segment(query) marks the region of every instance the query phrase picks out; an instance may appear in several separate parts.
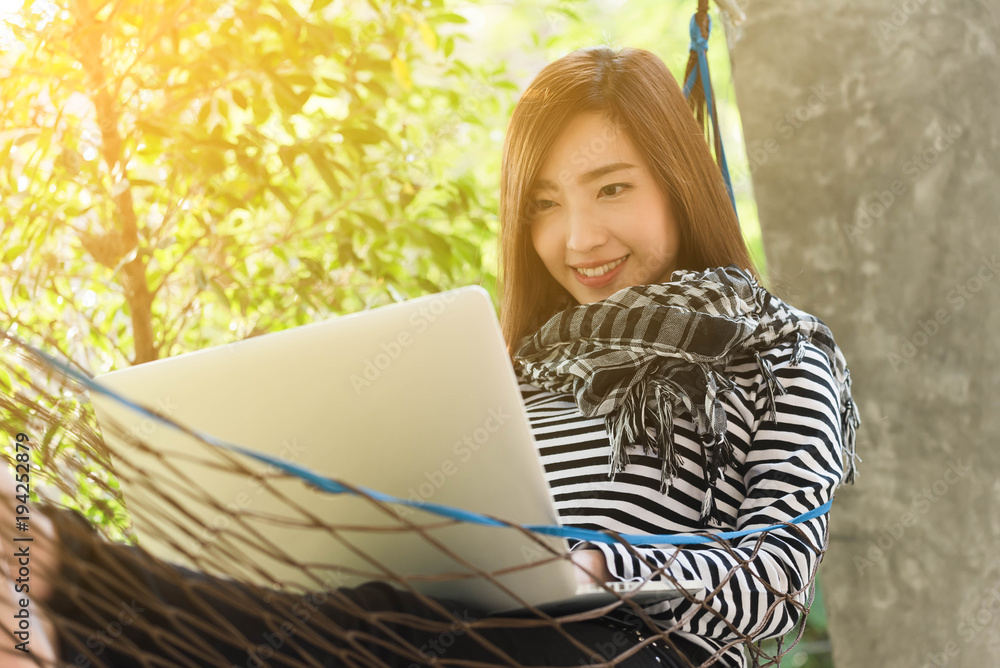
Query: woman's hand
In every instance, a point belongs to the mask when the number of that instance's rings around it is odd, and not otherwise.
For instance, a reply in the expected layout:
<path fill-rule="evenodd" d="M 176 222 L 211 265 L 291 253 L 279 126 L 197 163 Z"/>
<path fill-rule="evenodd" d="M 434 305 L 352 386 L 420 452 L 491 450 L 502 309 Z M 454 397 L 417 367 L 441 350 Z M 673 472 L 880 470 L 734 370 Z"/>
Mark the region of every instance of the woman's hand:
<path fill-rule="evenodd" d="M 572 561 L 578 566 L 575 570 L 577 582 L 581 584 L 587 584 L 593 582 L 606 582 L 615 580 L 609 570 L 603 553 L 596 549 L 583 549 L 570 553 Z M 593 573 L 593 577 L 587 574 L 583 569 Z"/>
<path fill-rule="evenodd" d="M 45 665 L 55 665 L 57 644 L 53 625 L 38 604 L 48 600 L 52 592 L 51 574 L 57 571 L 58 546 L 54 539 L 55 531 L 51 521 L 42 513 L 30 508 L 27 533 L 16 532 L 16 496 L 24 491 L 23 484 L 19 491 L 8 462 L 0 460 L 0 568 L 4 576 L 0 580 L 0 643 L 0 664 L 6 668 L 37 668 L 39 659 Z M 19 549 L 27 549 L 27 579 L 21 573 L 22 564 L 15 553 Z M 16 649 L 15 645 L 25 641 L 18 633 L 27 633 L 29 654 Z M 26 629 L 21 627 L 21 618 L 14 617 L 25 608 L 29 616 L 25 619 Z M 32 537 L 32 541 L 14 541 L 14 537 Z M 21 600 L 27 600 L 28 607 L 21 606 Z"/>

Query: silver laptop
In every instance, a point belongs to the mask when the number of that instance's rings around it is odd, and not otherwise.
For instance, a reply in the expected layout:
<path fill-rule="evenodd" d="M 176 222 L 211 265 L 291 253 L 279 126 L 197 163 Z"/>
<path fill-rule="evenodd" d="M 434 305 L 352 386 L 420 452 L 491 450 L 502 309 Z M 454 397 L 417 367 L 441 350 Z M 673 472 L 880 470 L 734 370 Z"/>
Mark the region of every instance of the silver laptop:
<path fill-rule="evenodd" d="M 467 286 L 99 375 L 97 382 L 186 426 L 353 486 L 405 499 L 454 507 L 525 525 L 555 525 L 559 523 L 491 299 L 483 287 Z M 578 586 L 564 539 L 511 528 L 459 522 L 401 504 L 380 504 L 361 495 L 323 492 L 272 465 L 210 445 L 132 410 L 97 392 L 90 393 L 141 546 L 156 556 L 189 567 L 295 591 L 357 585 L 374 578 L 476 606 L 491 614 L 517 614 L 530 605 L 555 613 L 605 605 L 620 598 L 597 585 Z M 703 581 L 608 583 L 608 587 L 643 604 L 700 590 Z"/>

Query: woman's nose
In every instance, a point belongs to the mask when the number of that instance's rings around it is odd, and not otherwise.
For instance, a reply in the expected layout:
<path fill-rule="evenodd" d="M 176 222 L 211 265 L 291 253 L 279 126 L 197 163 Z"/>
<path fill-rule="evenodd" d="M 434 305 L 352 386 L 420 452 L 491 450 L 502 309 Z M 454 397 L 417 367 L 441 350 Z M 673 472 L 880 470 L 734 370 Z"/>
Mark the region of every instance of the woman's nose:
<path fill-rule="evenodd" d="M 584 254 L 596 247 L 603 245 L 607 240 L 607 233 L 603 225 L 597 218 L 593 212 L 578 207 L 568 209 L 566 219 L 566 243 L 567 249 L 575 253 Z"/>

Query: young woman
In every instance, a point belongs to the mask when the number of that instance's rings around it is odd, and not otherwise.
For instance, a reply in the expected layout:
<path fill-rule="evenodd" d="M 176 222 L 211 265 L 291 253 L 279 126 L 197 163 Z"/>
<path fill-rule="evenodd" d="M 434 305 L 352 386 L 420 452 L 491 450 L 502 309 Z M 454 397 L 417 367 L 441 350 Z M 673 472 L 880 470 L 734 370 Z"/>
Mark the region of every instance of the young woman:
<path fill-rule="evenodd" d="M 644 50 L 597 47 L 578 50 L 543 68 L 514 109 L 504 148 L 500 202 L 502 325 L 562 524 L 624 533 L 671 534 L 756 529 L 784 523 L 831 500 L 835 487 L 853 475 L 853 435 L 857 422 L 845 361 L 824 324 L 760 288 L 719 170 L 676 82 L 659 59 Z M 81 517 L 49 508 L 34 529 L 56 537 L 58 549 L 38 549 L 32 600 L 48 601 L 61 627 L 33 626 L 32 650 L 76 666 L 130 666 L 158 656 L 159 665 L 413 665 L 464 660 L 507 665 L 568 665 L 614 661 L 626 666 L 747 665 L 744 642 L 779 636 L 797 624 L 827 538 L 827 515 L 730 541 L 684 546 L 573 542 L 572 556 L 583 580 L 701 578 L 708 586 L 696 599 L 674 599 L 644 608 L 656 628 L 643 628 L 620 609 L 596 619 L 540 628 L 465 626 L 454 621 L 482 619 L 480 613 L 446 600 L 437 609 L 379 582 L 324 592 L 303 615 L 297 599 L 153 562 L 132 548 L 94 541 Z M 13 632 L 18 594 L 11 591 L 0 614 Z M 3 532 L 14 524 L 9 513 L 0 520 Z M 428 619 L 454 626 L 430 628 Z M 53 564 L 58 553 L 75 555 Z M 105 603 L 87 603 L 102 593 Z"/>
<path fill-rule="evenodd" d="M 854 477 L 854 430 L 859 424 L 845 361 L 825 324 L 760 289 L 722 177 L 679 88 L 660 60 L 644 50 L 595 48 L 577 51 L 543 69 L 519 101 L 511 121 L 504 153 L 500 212 L 505 285 L 502 320 L 506 341 L 518 343 L 511 355 L 561 519 L 564 525 L 629 533 L 674 534 L 752 529 L 789 521 L 828 502 L 839 483 Z M 738 645 L 746 638 L 763 639 L 788 633 L 798 620 L 826 541 L 826 514 L 796 526 L 735 540 L 731 549 L 711 544 L 683 548 L 577 543 L 578 561 L 617 579 L 701 577 L 713 592 L 700 603 L 683 599 L 646 610 L 673 638 L 721 655 L 721 665 L 747 665 Z"/>

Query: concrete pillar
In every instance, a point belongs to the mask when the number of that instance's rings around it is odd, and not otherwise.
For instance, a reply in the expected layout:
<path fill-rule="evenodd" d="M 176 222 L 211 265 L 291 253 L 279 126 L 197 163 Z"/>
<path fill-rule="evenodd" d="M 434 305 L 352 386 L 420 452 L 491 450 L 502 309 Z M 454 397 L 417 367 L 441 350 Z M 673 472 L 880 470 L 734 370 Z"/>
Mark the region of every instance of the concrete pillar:
<path fill-rule="evenodd" d="M 862 421 L 858 436 L 861 475 L 855 485 L 841 488 L 833 505 L 830 548 L 821 568 L 835 662 L 838 667 L 1000 666 L 1000 245 L 1000 59 L 1000 3 L 967 0 L 821 1 L 754 0 L 741 2 L 748 19 L 740 28 L 728 28 L 734 75 L 773 292 L 827 322 L 848 359 Z"/>

